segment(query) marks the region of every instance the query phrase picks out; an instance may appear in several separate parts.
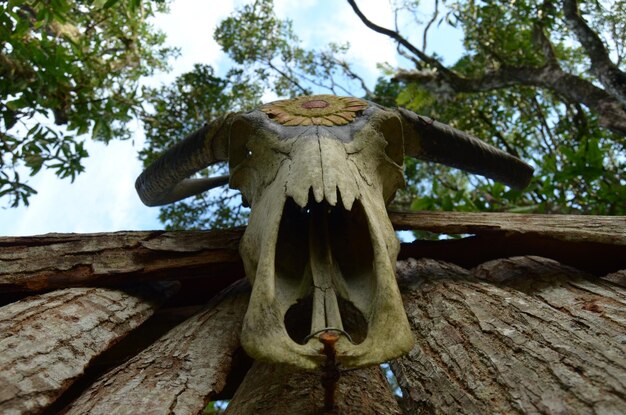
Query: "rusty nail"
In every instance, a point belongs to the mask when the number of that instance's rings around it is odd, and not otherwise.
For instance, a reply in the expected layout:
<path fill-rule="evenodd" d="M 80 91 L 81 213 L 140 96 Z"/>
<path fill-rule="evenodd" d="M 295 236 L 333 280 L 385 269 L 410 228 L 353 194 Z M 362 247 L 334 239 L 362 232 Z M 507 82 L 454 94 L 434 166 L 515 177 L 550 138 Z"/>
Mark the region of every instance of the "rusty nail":
<path fill-rule="evenodd" d="M 339 338 L 337 334 L 329 332 L 324 332 L 319 337 L 320 342 L 324 345 L 323 352 L 326 356 L 326 361 L 322 367 L 323 371 L 321 378 L 321 383 L 325 390 L 324 409 L 328 411 L 335 409 L 335 394 L 337 385 L 340 375 L 340 373 L 336 363 L 336 354 L 335 345 Z"/>

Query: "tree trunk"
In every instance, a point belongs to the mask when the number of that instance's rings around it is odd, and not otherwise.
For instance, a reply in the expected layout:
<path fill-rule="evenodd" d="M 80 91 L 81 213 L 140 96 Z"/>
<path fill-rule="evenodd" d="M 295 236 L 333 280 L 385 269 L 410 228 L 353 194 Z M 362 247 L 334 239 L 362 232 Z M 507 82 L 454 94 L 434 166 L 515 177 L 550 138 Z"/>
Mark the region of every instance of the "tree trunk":
<path fill-rule="evenodd" d="M 284 414 L 300 414 L 304 415 L 319 414 L 367 415 L 374 414 L 384 414 L 393 415 L 402 413 L 384 375 L 379 367 L 373 367 L 351 371 L 343 372 L 337 384 L 337 389 L 334 394 L 334 410 L 325 410 L 325 391 L 321 384 L 321 373 L 311 373 L 282 366 L 256 362 L 246 376 L 229 405 L 226 414 L 234 415 L 253 414 L 257 415 Z"/>
<path fill-rule="evenodd" d="M 73 288 L 56 291 L 43 295 L 30 297 L 0 308 L 0 413 L 38 413 L 51 404 L 82 375 L 88 364 L 152 315 L 161 303 L 175 291 L 175 284 L 159 283 L 152 287 L 126 291 L 102 288 Z"/>
<path fill-rule="evenodd" d="M 110 371 L 99 379 L 63 412 L 69 414 L 107 415 L 112 412 L 118 414 L 198 414 L 224 387 L 232 365 L 232 358 L 239 345 L 239 334 L 249 298 L 249 284 L 242 280 L 223 292 L 195 315 L 173 329 L 151 346 L 124 364 Z"/>
<path fill-rule="evenodd" d="M 325 402 L 320 373 L 307 373 L 257 362 L 242 382 L 250 363 L 239 351 L 238 338 L 248 295 L 233 289 L 201 308 L 223 288 L 244 276 L 237 248 L 242 229 L 204 232 L 124 232 L 90 235 L 50 235 L 21 238 L 0 238 L 0 300 L 6 305 L 0 309 L 0 412 L 5 413 L 160 413 L 197 414 L 209 399 L 232 399 L 228 414 L 269 413 L 320 413 Z M 398 403 L 405 413 L 493 413 L 598 414 L 626 413 L 626 307 L 626 219 L 622 217 L 599 217 L 422 212 L 410 214 L 390 213 L 395 228 L 475 235 L 456 240 L 420 241 L 402 245 L 401 258 L 413 258 L 398 262 L 399 281 L 417 345 L 410 354 L 391 363 L 403 394 Z M 336 413 L 401 414 L 395 397 L 378 367 L 342 372 L 335 395 Z M 153 283 L 165 280 L 179 280 L 181 289 L 173 296 L 171 283 L 154 290 Z M 175 324 L 179 324 L 157 342 L 153 341 Z M 163 310 L 154 311 L 170 296 Z M 556 261 L 527 255 L 549 256 Z M 116 348 L 106 350 L 125 336 Z"/>
<path fill-rule="evenodd" d="M 624 341 L 626 314 L 626 289 L 544 258 L 518 257 L 489 262 L 469 271 L 451 264 L 431 260 L 409 261 L 399 264 L 398 272 L 404 295 L 405 306 L 418 344 L 409 355 L 391 363 L 403 393 L 402 404 L 407 413 L 494 414 L 535 413 L 558 414 L 616 414 L 626 412 L 626 348 Z"/>

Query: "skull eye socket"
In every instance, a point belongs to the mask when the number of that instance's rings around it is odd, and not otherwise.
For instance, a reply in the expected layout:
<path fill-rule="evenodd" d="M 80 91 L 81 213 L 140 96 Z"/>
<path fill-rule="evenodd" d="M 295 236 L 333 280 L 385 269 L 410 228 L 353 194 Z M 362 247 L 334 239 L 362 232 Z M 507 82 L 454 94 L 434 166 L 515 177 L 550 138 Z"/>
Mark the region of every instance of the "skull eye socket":
<path fill-rule="evenodd" d="M 247 145 L 250 137 L 252 136 L 253 132 L 252 126 L 244 119 L 240 118 L 235 121 L 232 126 L 229 144 L 229 167 L 231 172 L 242 162 L 251 156 L 251 150 L 248 149 Z"/>

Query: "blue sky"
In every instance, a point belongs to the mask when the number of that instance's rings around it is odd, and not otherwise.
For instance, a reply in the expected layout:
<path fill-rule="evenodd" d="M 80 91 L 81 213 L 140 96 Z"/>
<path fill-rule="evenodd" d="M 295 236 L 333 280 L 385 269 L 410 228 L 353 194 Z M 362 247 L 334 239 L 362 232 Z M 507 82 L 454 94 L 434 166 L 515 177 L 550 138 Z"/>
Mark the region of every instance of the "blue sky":
<path fill-rule="evenodd" d="M 158 220 L 158 208 L 149 208 L 140 203 L 134 189 L 134 180 L 143 170 L 136 154 L 141 149 L 144 138 L 137 121 L 133 126 L 136 131 L 134 138 L 128 141 L 115 141 L 107 145 L 88 141 L 89 159 L 85 162 L 86 172 L 78 176 L 73 184 L 68 180 L 59 180 L 53 173 L 44 171 L 27 182 L 40 192 L 31 198 L 30 206 L 14 209 L 0 207 L 0 235 L 7 236 L 33 235 L 54 232 L 75 232 L 79 233 L 158 229 L 164 227 Z M 295 31 L 306 47 L 321 47 L 331 41 L 342 42 L 349 41 L 351 45 L 347 58 L 372 87 L 380 72 L 377 65 L 385 62 L 393 66 L 406 66 L 406 62 L 399 60 L 393 43 L 388 38 L 368 30 L 353 13 L 347 2 L 335 0 L 275 0 L 277 16 L 292 18 Z M 168 44 L 181 48 L 181 56 L 172 64 L 173 72 L 152 77 L 145 82 L 154 85 L 170 82 L 178 75 L 191 69 L 194 63 L 211 64 L 219 74 L 225 72 L 231 64 L 211 37 L 215 26 L 246 1 L 228 0 L 212 1 L 176 0 L 172 2 L 170 13 L 156 18 L 153 23 L 168 35 Z M 428 40 L 429 50 L 434 50 L 449 63 L 459 57 L 462 45 L 459 33 L 443 25 L 437 30 L 433 30 Z M 357 2 L 367 16 L 377 24 L 393 28 L 394 20 L 388 0 L 361 0 Z M 423 2 L 425 17 L 432 5 L 432 0 Z M 421 45 L 421 37 L 410 38 L 417 45 Z M 420 36 L 422 31 L 413 31 Z"/>

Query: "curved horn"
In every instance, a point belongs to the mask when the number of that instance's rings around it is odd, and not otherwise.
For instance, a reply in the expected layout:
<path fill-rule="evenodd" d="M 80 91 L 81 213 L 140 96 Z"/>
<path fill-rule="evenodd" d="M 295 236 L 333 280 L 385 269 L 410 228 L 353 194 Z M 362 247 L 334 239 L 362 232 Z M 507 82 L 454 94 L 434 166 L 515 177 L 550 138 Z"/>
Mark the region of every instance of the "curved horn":
<path fill-rule="evenodd" d="M 437 162 L 472 173 L 481 175 L 504 183 L 513 188 L 522 189 L 529 185 L 534 169 L 523 161 L 507 153 L 489 145 L 481 140 L 466 133 L 426 117 L 418 115 L 406 109 L 398 108 L 402 121 L 404 138 L 405 154 L 423 160 Z"/>
<path fill-rule="evenodd" d="M 236 114 L 230 113 L 207 124 L 184 139 L 168 150 L 158 159 L 145 169 L 136 181 L 135 186 L 140 198 L 145 205 L 152 206 L 168 204 L 182 199 L 228 183 L 228 176 L 188 179 L 188 177 L 211 164 L 228 159 L 229 134 L 229 128 L 233 118 Z"/>

